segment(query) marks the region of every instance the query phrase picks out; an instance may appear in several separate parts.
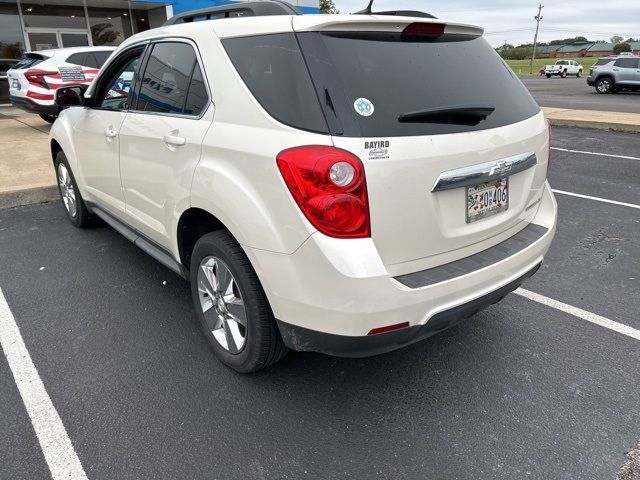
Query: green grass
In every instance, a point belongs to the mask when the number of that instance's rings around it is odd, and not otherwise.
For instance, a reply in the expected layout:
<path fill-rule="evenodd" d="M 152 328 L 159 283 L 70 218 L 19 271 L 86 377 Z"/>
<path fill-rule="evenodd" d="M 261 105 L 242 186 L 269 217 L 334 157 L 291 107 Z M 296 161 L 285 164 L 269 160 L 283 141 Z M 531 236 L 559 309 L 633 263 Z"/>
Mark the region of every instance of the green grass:
<path fill-rule="evenodd" d="M 533 65 L 533 75 L 529 75 L 530 59 L 526 60 L 506 60 L 507 63 L 518 76 L 526 77 L 531 76 L 539 76 L 539 71 L 544 65 L 553 64 L 559 59 L 553 58 L 536 58 Z M 574 60 L 583 65 L 584 66 L 583 75 L 588 74 L 589 68 L 599 59 L 596 57 L 584 57 L 582 58 L 562 58 L 562 60 Z"/>

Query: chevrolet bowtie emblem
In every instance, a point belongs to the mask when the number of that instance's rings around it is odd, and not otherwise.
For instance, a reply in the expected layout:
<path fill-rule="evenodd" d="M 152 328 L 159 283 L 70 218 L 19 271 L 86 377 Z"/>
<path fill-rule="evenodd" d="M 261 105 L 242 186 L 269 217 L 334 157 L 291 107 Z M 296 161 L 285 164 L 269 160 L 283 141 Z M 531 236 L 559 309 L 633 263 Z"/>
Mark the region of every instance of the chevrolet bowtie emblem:
<path fill-rule="evenodd" d="M 492 167 L 490 171 L 490 175 L 499 174 L 503 174 L 508 172 L 511 170 L 513 163 L 512 161 L 501 161 L 496 164 L 496 165 Z"/>

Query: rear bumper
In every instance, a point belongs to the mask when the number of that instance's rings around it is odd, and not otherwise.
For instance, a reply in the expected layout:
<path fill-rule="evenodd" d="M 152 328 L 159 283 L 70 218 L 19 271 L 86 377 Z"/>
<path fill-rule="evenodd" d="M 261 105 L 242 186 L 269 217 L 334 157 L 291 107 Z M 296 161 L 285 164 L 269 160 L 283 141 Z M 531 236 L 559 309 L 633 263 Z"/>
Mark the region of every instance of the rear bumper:
<path fill-rule="evenodd" d="M 38 103 L 32 99 L 25 97 L 20 97 L 11 95 L 10 100 L 11 104 L 15 107 L 31 113 L 50 115 L 58 115 L 58 108 L 56 104 L 48 105 L 43 105 Z"/>
<path fill-rule="evenodd" d="M 541 234 L 517 248 L 509 237 L 498 246 L 506 255 L 482 255 L 467 262 L 462 259 L 433 269 L 452 271 L 454 276 L 442 271 L 395 276 L 389 274 L 371 239 L 337 240 L 315 233 L 293 254 L 288 255 L 244 247 L 246 252 L 260 279 L 287 345 L 294 350 L 313 350 L 345 356 L 359 356 L 385 352 L 426 337 L 447 328 L 463 318 L 498 300 L 535 272 L 549 247 L 555 232 L 557 207 L 549 186 L 545 182 L 536 212 L 530 220 Z M 409 322 L 409 327 L 391 333 L 368 335 L 372 329 Z"/>
<path fill-rule="evenodd" d="M 516 289 L 528 278 L 535 274 L 540 266 L 540 263 L 521 276 L 498 289 L 466 303 L 441 312 L 431 317 L 427 323 L 409 327 L 387 333 L 364 336 L 347 336 L 330 334 L 308 329 L 278 321 L 278 325 L 285 344 L 291 349 L 301 351 L 312 351 L 342 357 L 364 357 L 376 355 L 395 350 L 432 336 L 453 326 L 474 315 L 483 309 L 502 300 L 506 295 Z"/>

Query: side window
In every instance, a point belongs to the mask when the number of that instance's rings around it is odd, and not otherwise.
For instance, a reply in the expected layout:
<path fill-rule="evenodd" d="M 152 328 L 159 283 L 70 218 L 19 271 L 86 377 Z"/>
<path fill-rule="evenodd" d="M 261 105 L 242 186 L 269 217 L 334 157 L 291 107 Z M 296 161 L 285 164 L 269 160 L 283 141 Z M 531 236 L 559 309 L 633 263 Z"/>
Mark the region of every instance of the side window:
<path fill-rule="evenodd" d="M 95 57 L 93 52 L 87 52 L 86 55 L 83 65 L 90 68 L 99 68 L 98 64 L 97 66 L 97 61 Z"/>
<path fill-rule="evenodd" d="M 142 111 L 165 113 L 184 113 L 192 115 L 197 114 L 203 109 L 207 97 L 203 79 L 196 59 L 195 50 L 188 44 L 175 42 L 162 42 L 154 45 L 153 49 L 146 64 L 145 70 L 142 76 L 140 89 L 138 97 L 137 110 Z M 192 83 L 192 92 L 188 91 Z"/>
<path fill-rule="evenodd" d="M 86 55 L 85 51 L 80 53 L 76 53 L 69 56 L 66 61 L 68 63 L 81 66 L 85 65 L 85 59 Z"/>
<path fill-rule="evenodd" d="M 615 66 L 622 68 L 636 68 L 638 63 L 637 59 L 631 58 L 620 58 L 615 62 Z"/>
<path fill-rule="evenodd" d="M 200 66 L 196 63 L 191 80 L 184 110 L 184 114 L 198 116 L 205 110 L 208 102 L 208 96 Z"/>
<path fill-rule="evenodd" d="M 124 53 L 120 61 L 116 60 L 106 77 L 101 79 L 96 91 L 98 108 L 119 110 L 127 108 L 127 102 L 134 80 L 134 76 L 138 66 L 143 49 L 141 48 L 131 52 Z"/>

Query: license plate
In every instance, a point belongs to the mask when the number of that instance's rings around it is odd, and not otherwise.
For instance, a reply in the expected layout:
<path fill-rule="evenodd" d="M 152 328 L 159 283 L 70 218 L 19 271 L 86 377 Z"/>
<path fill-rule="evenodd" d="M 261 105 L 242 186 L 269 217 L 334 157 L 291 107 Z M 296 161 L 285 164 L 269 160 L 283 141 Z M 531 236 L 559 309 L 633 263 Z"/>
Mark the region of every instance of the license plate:
<path fill-rule="evenodd" d="M 466 210 L 466 222 L 470 223 L 496 214 L 507 210 L 509 198 L 508 187 L 508 177 L 465 188 L 467 201 Z"/>

